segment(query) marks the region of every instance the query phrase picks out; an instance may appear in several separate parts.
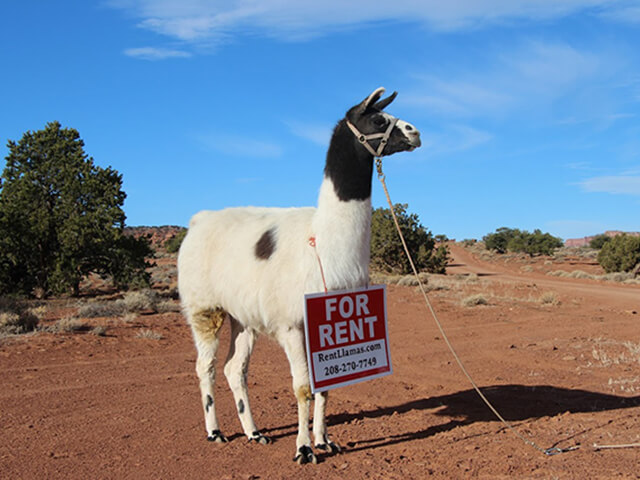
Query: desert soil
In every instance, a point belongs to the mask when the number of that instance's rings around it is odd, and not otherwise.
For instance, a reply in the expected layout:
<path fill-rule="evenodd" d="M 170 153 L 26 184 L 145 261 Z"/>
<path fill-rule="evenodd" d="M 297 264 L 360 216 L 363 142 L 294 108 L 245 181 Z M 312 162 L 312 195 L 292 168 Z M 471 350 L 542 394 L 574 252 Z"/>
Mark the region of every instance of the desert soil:
<path fill-rule="evenodd" d="M 86 320 L 88 324 L 106 326 L 106 336 L 92 335 L 89 330 L 67 333 L 40 333 L 0 339 L 0 477 L 8 479 L 53 478 L 111 478 L 324 479 L 515 478 L 640 478 L 640 296 L 640 286 L 601 281 L 558 278 L 544 274 L 554 269 L 598 271 L 595 262 L 513 259 L 485 258 L 452 244 L 455 262 L 446 276 L 430 278 L 430 297 L 454 347 L 484 394 L 521 435 L 541 448 L 573 449 L 549 457 L 507 430 L 480 400 L 456 364 L 414 286 L 388 286 L 388 309 L 393 375 L 332 391 L 328 411 L 329 432 L 344 449 L 341 454 L 319 454 L 319 464 L 299 466 L 293 462 L 297 417 L 286 358 L 278 345 L 265 338 L 258 339 L 252 359 L 249 381 L 254 417 L 264 433 L 275 439 L 269 446 L 250 443 L 243 437 L 233 400 L 222 373 L 218 376 L 217 403 L 221 427 L 232 441 L 223 445 L 206 442 L 195 370 L 195 352 L 189 331 L 179 313 L 143 314 L 134 319 L 104 318 Z M 48 304 L 44 324 L 52 323 L 74 309 L 72 301 Z M 464 307 L 463 300 L 479 293 L 488 304 Z M 138 337 L 141 329 L 151 329 L 163 337 L 159 339 Z M 228 329 L 225 325 L 219 357 L 226 357 Z M 636 444 L 625 448 L 593 448 Z"/>

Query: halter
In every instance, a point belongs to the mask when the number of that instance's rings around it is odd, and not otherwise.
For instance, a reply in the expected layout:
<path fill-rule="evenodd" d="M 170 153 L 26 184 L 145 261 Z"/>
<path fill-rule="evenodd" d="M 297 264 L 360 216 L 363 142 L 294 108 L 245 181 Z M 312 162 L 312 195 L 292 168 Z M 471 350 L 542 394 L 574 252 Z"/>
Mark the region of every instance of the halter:
<path fill-rule="evenodd" d="M 399 119 L 391 116 L 392 120 L 384 133 L 376 133 L 367 135 L 363 134 L 348 120 L 346 120 L 346 124 L 354 134 L 360 143 L 376 158 L 380 158 L 382 155 L 392 131 Z M 377 139 L 381 138 L 377 151 L 373 149 L 369 143 L 369 140 Z"/>

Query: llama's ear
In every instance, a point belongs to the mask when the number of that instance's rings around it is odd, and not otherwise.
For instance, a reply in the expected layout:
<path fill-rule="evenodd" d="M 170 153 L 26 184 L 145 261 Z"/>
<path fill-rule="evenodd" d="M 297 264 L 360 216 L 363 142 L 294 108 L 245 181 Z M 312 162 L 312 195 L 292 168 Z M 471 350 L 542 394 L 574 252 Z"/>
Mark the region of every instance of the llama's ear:
<path fill-rule="evenodd" d="M 369 107 L 377 102 L 384 93 L 385 91 L 384 87 L 379 87 L 373 92 L 364 100 L 361 103 L 350 109 L 347 116 L 350 117 L 354 115 L 359 115 L 364 113 Z"/>
<path fill-rule="evenodd" d="M 385 108 L 395 99 L 397 95 L 397 91 L 394 91 L 390 96 L 385 99 L 381 100 L 374 105 L 375 108 L 381 111 Z"/>

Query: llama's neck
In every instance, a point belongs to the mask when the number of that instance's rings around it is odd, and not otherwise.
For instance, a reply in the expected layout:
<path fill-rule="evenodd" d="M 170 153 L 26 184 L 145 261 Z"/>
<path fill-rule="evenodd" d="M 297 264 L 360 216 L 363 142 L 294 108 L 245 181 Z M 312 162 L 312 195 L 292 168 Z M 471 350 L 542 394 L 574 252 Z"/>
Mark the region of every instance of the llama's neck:
<path fill-rule="evenodd" d="M 368 284 L 371 226 L 371 198 L 345 200 L 341 199 L 333 179 L 325 176 L 320 189 L 317 208 L 312 227 L 316 238 L 317 250 L 322 262 L 328 289 L 333 290 L 354 288 Z M 369 175 L 369 190 L 371 179 Z"/>
<path fill-rule="evenodd" d="M 371 183 L 373 167 L 373 158 L 358 142 L 343 120 L 336 125 L 328 151 L 323 182 L 320 189 L 317 211 L 314 218 L 312 229 L 317 241 L 317 251 L 322 261 L 328 289 L 332 290 L 354 288 L 368 284 L 368 270 L 370 254 L 371 219 Z"/>
<path fill-rule="evenodd" d="M 319 242 L 335 244 L 348 244 L 352 246 L 364 244 L 367 246 L 367 256 L 370 237 L 371 221 L 371 198 L 356 200 L 343 201 L 336 195 L 334 182 L 329 178 L 325 177 L 320 188 L 317 210 L 315 214 L 313 225 L 315 235 Z"/>

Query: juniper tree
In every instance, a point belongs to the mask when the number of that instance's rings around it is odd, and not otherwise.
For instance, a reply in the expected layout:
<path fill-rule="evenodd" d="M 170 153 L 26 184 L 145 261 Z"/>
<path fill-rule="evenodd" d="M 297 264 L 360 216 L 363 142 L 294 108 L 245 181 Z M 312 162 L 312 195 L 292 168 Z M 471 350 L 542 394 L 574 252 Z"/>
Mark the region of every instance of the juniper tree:
<path fill-rule="evenodd" d="M 420 224 L 418 216 L 414 213 L 407 213 L 408 204 L 395 204 L 394 208 L 400 227 L 417 269 L 434 273 L 445 273 L 446 267 L 449 261 L 449 250 L 444 244 L 437 247 L 432 233 Z M 390 210 L 385 208 L 373 209 L 371 233 L 371 264 L 374 269 L 389 272 L 406 274 L 411 272 L 411 268 L 398 235 Z"/>
<path fill-rule="evenodd" d="M 145 258 L 152 253 L 146 240 L 127 240 L 123 234 L 125 216 L 122 206 L 126 196 L 122 188 L 122 175 L 110 167 L 101 168 L 84 152 L 84 143 L 75 129 L 61 127 L 59 122 L 51 122 L 42 130 L 25 133 L 19 142 L 8 141 L 9 152 L 0 182 L 0 291 L 42 295 L 71 291 L 77 295 L 81 279 L 91 272 L 111 275 L 119 286 L 136 281 L 148 283 Z"/>

